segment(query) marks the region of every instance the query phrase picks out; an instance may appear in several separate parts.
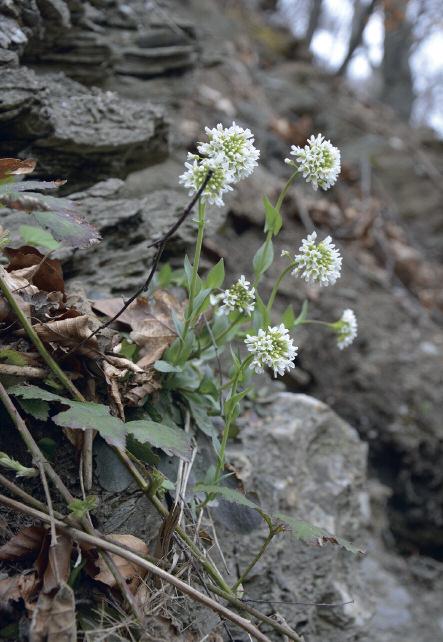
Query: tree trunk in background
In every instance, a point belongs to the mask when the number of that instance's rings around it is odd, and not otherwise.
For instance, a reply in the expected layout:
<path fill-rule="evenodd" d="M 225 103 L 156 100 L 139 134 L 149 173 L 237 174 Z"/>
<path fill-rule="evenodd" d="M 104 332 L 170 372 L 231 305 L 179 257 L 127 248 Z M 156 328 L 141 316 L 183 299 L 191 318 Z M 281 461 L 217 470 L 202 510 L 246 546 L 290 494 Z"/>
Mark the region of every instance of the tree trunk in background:
<path fill-rule="evenodd" d="M 307 47 L 310 47 L 314 34 L 319 24 L 320 18 L 321 16 L 323 0 L 311 0 L 311 2 L 308 25 L 305 37 Z"/>
<path fill-rule="evenodd" d="M 337 71 L 337 75 L 343 75 L 345 72 L 357 48 L 362 44 L 364 31 L 369 20 L 378 3 L 378 0 L 371 0 L 368 5 L 363 6 L 359 0 L 356 0 L 355 5 L 351 34 L 348 51 L 341 65 Z"/>
<path fill-rule="evenodd" d="M 409 120 L 415 96 L 413 86 L 413 82 L 410 64 L 410 56 L 413 39 L 412 26 L 406 15 L 409 0 L 384 0 L 384 53 L 381 67 L 382 85 L 380 99 L 389 105 L 405 120 Z"/>

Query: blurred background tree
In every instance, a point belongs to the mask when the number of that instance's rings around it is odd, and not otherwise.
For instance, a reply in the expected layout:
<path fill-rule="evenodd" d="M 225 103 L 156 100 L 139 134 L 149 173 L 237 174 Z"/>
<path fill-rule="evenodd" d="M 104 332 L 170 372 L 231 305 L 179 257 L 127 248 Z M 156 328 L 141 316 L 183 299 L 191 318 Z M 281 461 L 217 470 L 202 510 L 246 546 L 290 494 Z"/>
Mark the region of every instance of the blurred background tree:
<path fill-rule="evenodd" d="M 443 13 L 441 0 L 262 0 L 261 7 L 278 13 L 281 19 L 290 24 L 294 35 L 301 40 L 318 61 L 338 75 L 347 77 L 359 92 L 378 99 L 391 106 L 403 120 L 412 120 L 415 124 L 432 126 L 443 136 L 442 82 L 443 78 Z"/>

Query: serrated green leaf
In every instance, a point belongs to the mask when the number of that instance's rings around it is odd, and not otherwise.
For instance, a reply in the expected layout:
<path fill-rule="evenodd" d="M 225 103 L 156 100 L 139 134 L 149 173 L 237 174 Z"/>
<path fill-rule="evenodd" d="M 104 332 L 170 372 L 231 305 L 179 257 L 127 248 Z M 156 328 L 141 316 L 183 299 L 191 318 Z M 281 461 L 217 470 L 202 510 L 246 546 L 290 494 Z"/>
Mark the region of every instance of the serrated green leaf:
<path fill-rule="evenodd" d="M 141 443 L 148 443 L 153 446 L 162 450 L 168 454 L 174 454 L 184 459 L 189 460 L 191 453 L 191 445 L 190 436 L 181 429 L 172 427 L 164 424 L 146 420 L 137 420 L 126 423 L 126 430 L 130 433 Z"/>
<path fill-rule="evenodd" d="M 304 521 L 296 519 L 291 516 L 286 515 L 282 513 L 277 513 L 272 516 L 273 520 L 281 521 L 284 525 L 288 526 L 291 533 L 296 539 L 308 543 L 317 543 L 321 545 L 327 543 L 335 544 L 354 554 L 365 554 L 364 551 L 354 546 L 347 540 L 331 534 L 324 529 Z"/>
<path fill-rule="evenodd" d="M 56 425 L 67 428 L 84 430 L 89 429 L 96 429 L 107 443 L 121 449 L 125 449 L 126 425 L 120 419 L 111 415 L 108 407 L 101 404 L 97 404 L 89 402 L 80 402 L 68 400 L 62 401 L 70 406 L 68 410 L 60 412 L 51 419 Z"/>
<path fill-rule="evenodd" d="M 263 274 L 268 270 L 273 261 L 274 255 L 273 246 L 272 241 L 267 239 L 257 251 L 253 259 L 253 265 L 255 277 L 257 282 Z"/>
<path fill-rule="evenodd" d="M 19 228 L 19 233 L 25 244 L 38 247 L 43 247 L 52 250 L 57 249 L 60 245 L 53 237 L 51 233 L 39 227 L 28 225 L 21 225 Z"/>
<path fill-rule="evenodd" d="M 220 259 L 216 265 L 212 267 L 207 276 L 205 282 L 205 287 L 211 289 L 220 288 L 223 283 L 225 277 L 224 260 Z"/>
<path fill-rule="evenodd" d="M 248 499 L 245 495 L 234 489 L 218 485 L 197 483 L 194 487 L 194 492 L 204 492 L 208 495 L 215 496 L 220 496 L 227 501 L 250 508 L 257 511 L 262 516 L 270 520 L 270 517 L 259 505 Z"/>
<path fill-rule="evenodd" d="M 6 453 L 0 451 L 0 466 L 15 472 L 16 477 L 33 477 L 39 474 L 37 469 L 33 468 L 26 467 L 16 460 L 12 458 Z"/>
<path fill-rule="evenodd" d="M 158 466 L 160 462 L 160 457 L 154 453 L 151 447 L 147 444 L 142 444 L 129 433 L 127 437 L 127 443 L 126 447 L 129 452 L 139 460 L 143 462 L 152 466 Z"/>
<path fill-rule="evenodd" d="M 47 421 L 49 414 L 49 406 L 48 402 L 41 399 L 18 399 L 20 405 L 26 413 L 31 415 L 36 419 L 43 421 Z"/>
<path fill-rule="evenodd" d="M 40 399 L 46 401 L 59 401 L 67 403 L 69 406 L 70 400 L 60 396 L 60 395 L 52 393 L 44 389 L 37 386 L 31 385 L 16 385 L 8 388 L 8 393 L 13 395 L 18 396 L 23 399 Z"/>
<path fill-rule="evenodd" d="M 70 247 L 83 248 L 90 247 L 99 241 L 101 237 L 97 230 L 79 216 L 69 211 L 65 210 L 63 211 L 34 211 L 32 215 L 36 222 L 45 229 L 49 230 L 55 239 Z"/>
<path fill-rule="evenodd" d="M 265 227 L 264 229 L 265 233 L 272 231 L 273 236 L 276 236 L 280 230 L 282 226 L 283 221 L 280 213 L 270 202 L 268 198 L 264 195 L 263 202 L 265 210 Z"/>

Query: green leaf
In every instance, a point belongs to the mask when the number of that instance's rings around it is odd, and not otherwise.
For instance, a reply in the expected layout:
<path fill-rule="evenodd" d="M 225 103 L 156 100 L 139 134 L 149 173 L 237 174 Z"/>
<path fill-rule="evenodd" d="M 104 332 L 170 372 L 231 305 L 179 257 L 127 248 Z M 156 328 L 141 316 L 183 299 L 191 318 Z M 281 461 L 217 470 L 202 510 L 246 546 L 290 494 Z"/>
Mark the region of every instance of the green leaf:
<path fill-rule="evenodd" d="M 177 428 L 173 428 L 167 425 L 147 420 L 137 420 L 126 423 L 126 430 L 130 433 L 142 444 L 147 442 L 151 445 L 162 450 L 168 454 L 173 454 L 189 461 L 191 453 L 191 445 L 190 436 L 181 429 Z"/>
<path fill-rule="evenodd" d="M 168 263 L 164 263 L 157 274 L 157 283 L 159 288 L 165 288 L 170 285 L 173 272 L 171 265 Z"/>
<path fill-rule="evenodd" d="M 135 343 L 131 342 L 124 338 L 123 338 L 120 344 L 120 349 L 117 356 L 123 357 L 129 360 L 134 361 L 138 352 L 138 347 Z"/>
<path fill-rule="evenodd" d="M 53 237 L 51 233 L 39 227 L 28 225 L 21 225 L 19 228 L 19 233 L 25 244 L 33 246 L 42 247 L 52 250 L 57 249 L 60 245 Z"/>
<path fill-rule="evenodd" d="M 220 496 L 227 501 L 250 508 L 257 511 L 261 515 L 269 520 L 270 516 L 257 504 L 250 500 L 244 495 L 237 490 L 224 486 L 198 483 L 194 487 L 194 492 L 204 492 L 208 495 Z"/>
<path fill-rule="evenodd" d="M 198 293 L 194 300 L 193 305 L 192 316 L 192 320 L 194 320 L 200 316 L 204 311 L 209 306 L 210 300 L 209 296 L 211 291 L 210 288 L 204 288 Z"/>
<path fill-rule="evenodd" d="M 154 368 L 158 371 L 164 373 L 168 373 L 175 372 L 173 373 L 182 372 L 183 368 L 181 366 L 177 366 L 170 363 L 164 360 L 157 360 L 154 364 Z"/>
<path fill-rule="evenodd" d="M 5 348 L 0 350 L 0 361 L 4 361 L 11 365 L 20 366 L 24 366 L 28 365 L 26 358 L 19 352 L 13 349 L 9 348 Z"/>
<path fill-rule="evenodd" d="M 280 230 L 282 226 L 283 221 L 280 213 L 270 202 L 266 195 L 265 197 L 264 195 L 263 202 L 265 210 L 265 226 L 264 230 L 265 232 L 272 231 L 273 236 L 276 236 Z"/>
<path fill-rule="evenodd" d="M 89 429 L 93 429 L 97 430 L 107 443 L 121 449 L 125 449 L 126 425 L 120 419 L 111 415 L 110 410 L 107 406 L 90 402 L 78 402 L 65 399 L 63 402 L 70 406 L 68 410 L 61 412 L 53 417 L 52 420 L 56 425 L 67 428 L 84 430 Z"/>
<path fill-rule="evenodd" d="M 186 255 L 184 259 L 184 269 L 186 277 L 186 280 L 188 292 L 190 291 L 192 280 L 192 266 L 187 255 Z"/>
<path fill-rule="evenodd" d="M 65 245 L 78 248 L 87 248 L 96 243 L 100 240 L 100 236 L 97 230 L 88 223 L 82 220 L 78 215 L 68 211 L 35 211 L 32 215 L 36 222 L 45 229 L 49 230 L 57 241 L 61 241 Z"/>
<path fill-rule="evenodd" d="M 283 314 L 282 317 L 282 321 L 284 325 L 288 331 L 292 329 L 294 327 L 295 321 L 295 317 L 292 305 L 290 303 L 286 309 Z"/>
<path fill-rule="evenodd" d="M 293 327 L 295 327 L 299 325 L 305 321 L 307 317 L 308 311 L 308 305 L 309 305 L 307 300 L 305 300 L 302 305 L 302 307 L 300 313 L 294 322 Z"/>
<path fill-rule="evenodd" d="M 239 406 L 240 402 L 252 389 L 252 387 L 249 387 L 235 394 L 224 402 L 224 415 L 226 419 L 230 418 L 232 419 L 237 417 L 240 410 Z"/>
<path fill-rule="evenodd" d="M 35 419 L 43 421 L 47 421 L 49 414 L 49 406 L 48 402 L 41 399 L 20 399 L 19 402 L 20 405 L 26 413 L 34 417 Z"/>
<path fill-rule="evenodd" d="M 317 543 L 321 545 L 327 543 L 331 543 L 339 546 L 354 554 L 365 554 L 364 551 L 354 546 L 347 540 L 331 534 L 324 529 L 304 521 L 296 519 L 292 517 L 281 513 L 272 515 L 272 519 L 280 521 L 284 524 L 289 527 L 291 533 L 296 539 L 308 543 Z"/>
<path fill-rule="evenodd" d="M 197 427 L 206 435 L 211 439 L 215 452 L 219 452 L 220 446 L 218 430 L 215 427 L 213 420 L 208 414 L 207 407 L 203 404 L 204 396 L 197 393 L 187 393 L 183 395 L 187 402 L 193 419 Z"/>
<path fill-rule="evenodd" d="M 254 312 L 258 313 L 253 317 L 253 326 L 256 331 L 261 328 L 266 327 L 270 325 L 270 314 L 268 310 L 261 297 L 257 293 L 256 300 L 256 307 Z"/>
<path fill-rule="evenodd" d="M 274 255 L 273 246 L 272 241 L 267 239 L 257 251 L 253 259 L 253 266 L 256 280 L 258 281 L 261 276 L 268 270 L 273 261 Z"/>
<path fill-rule="evenodd" d="M 0 466 L 15 472 L 16 477 L 34 477 L 39 474 L 37 468 L 32 468 L 26 467 L 16 460 L 10 457 L 4 452 L 0 451 Z"/>
<path fill-rule="evenodd" d="M 52 421 L 59 426 L 74 429 L 96 429 L 106 442 L 119 448 L 124 448 L 126 432 L 125 425 L 121 420 L 114 416 L 110 415 L 110 409 L 105 405 L 86 402 L 78 402 L 50 392 L 44 389 L 31 385 L 18 385 L 8 389 L 9 394 L 20 397 L 22 399 L 28 399 L 48 401 L 55 401 L 68 406 L 68 410 L 63 411 L 52 417 Z"/>
<path fill-rule="evenodd" d="M 220 288 L 223 283 L 225 277 L 224 260 L 220 259 L 216 265 L 212 267 L 208 274 L 206 278 L 205 285 L 206 288 L 213 289 Z"/>
<path fill-rule="evenodd" d="M 129 433 L 127 437 L 127 444 L 126 448 L 131 454 L 141 461 L 152 466 L 158 467 L 160 461 L 160 457 L 154 453 L 151 447 L 147 444 L 142 444 Z"/>
<path fill-rule="evenodd" d="M 68 504 L 68 509 L 71 515 L 77 519 L 81 519 L 90 511 L 97 507 L 98 503 L 97 497 L 93 496 L 87 496 L 85 500 L 79 499 L 74 500 Z"/>

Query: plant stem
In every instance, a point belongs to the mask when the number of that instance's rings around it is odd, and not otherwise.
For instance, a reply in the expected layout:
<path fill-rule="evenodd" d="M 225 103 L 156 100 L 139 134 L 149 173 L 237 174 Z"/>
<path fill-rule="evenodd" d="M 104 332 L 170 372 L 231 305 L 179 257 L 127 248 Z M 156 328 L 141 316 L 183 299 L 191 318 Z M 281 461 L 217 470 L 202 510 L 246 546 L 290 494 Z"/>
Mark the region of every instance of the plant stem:
<path fill-rule="evenodd" d="M 269 531 L 267 536 L 259 550 L 253 559 L 247 567 L 240 576 L 236 583 L 232 587 L 232 591 L 235 593 L 240 585 L 242 585 L 245 580 L 251 571 L 264 554 L 273 538 L 276 533 L 274 529 L 270 526 Z"/>
<path fill-rule="evenodd" d="M 6 283 L 2 277 L 0 277 L 0 288 L 10 306 L 29 338 L 51 370 L 68 391 L 70 391 L 74 398 L 80 401 L 85 401 L 85 399 L 55 361 L 49 354 L 40 338 L 33 328 L 31 324 L 26 317 Z"/>
<path fill-rule="evenodd" d="M 295 170 L 288 180 L 280 194 L 277 201 L 275 208 L 276 209 L 280 212 L 281 207 L 289 189 L 292 183 L 298 174 L 298 170 Z"/>
<path fill-rule="evenodd" d="M 213 610 L 223 617 L 233 622 L 248 632 L 260 642 L 270 642 L 269 638 L 263 634 L 248 620 L 238 615 L 181 580 L 177 577 L 167 572 L 145 558 L 133 552 L 129 548 L 123 547 L 98 536 L 89 534 L 75 528 L 70 527 L 60 520 L 55 520 L 56 527 L 78 541 L 87 543 L 131 562 L 143 568 L 154 575 L 174 586 L 183 593 Z M 32 516 L 47 523 L 51 520 L 48 515 L 2 495 L 0 495 L 0 503 Z"/>
<path fill-rule="evenodd" d="M 275 283 L 272 290 L 267 306 L 267 312 L 271 312 L 276 296 L 278 293 L 280 286 L 282 282 L 286 276 L 293 268 L 293 264 L 290 264 L 282 271 Z"/>
<path fill-rule="evenodd" d="M 6 284 L 0 276 L 0 287 L 7 300 L 30 339 L 39 351 L 42 357 L 56 377 L 73 396 L 77 400 L 82 402 L 86 401 L 83 396 L 51 357 L 21 310 Z M 45 467 L 46 472 L 67 503 L 73 502 L 74 498 L 50 464 L 43 459 L 39 448 L 0 382 L 0 397 L 29 449 L 36 459 L 41 458 Z M 159 512 L 165 517 L 169 514 L 166 509 L 156 497 L 152 497 L 149 491 L 149 485 L 136 468 L 123 450 L 113 447 L 113 449 L 131 474 L 139 487 L 150 500 Z M 230 588 L 216 569 L 202 554 L 182 529 L 176 528 L 177 533 L 190 549 L 216 584 L 229 593 Z"/>
<path fill-rule="evenodd" d="M 243 314 L 239 313 L 233 320 L 226 329 L 222 331 L 219 335 L 215 336 L 213 341 L 207 344 L 200 349 L 199 354 L 204 352 L 211 347 L 217 346 L 219 341 L 220 341 L 228 334 L 232 331 L 232 330 L 239 322 L 243 318 Z"/>
<path fill-rule="evenodd" d="M 223 430 L 222 439 L 218 456 L 214 481 L 216 485 L 219 481 L 224 467 L 225 459 L 225 453 L 227 442 L 228 441 L 230 428 L 235 408 L 232 408 L 226 418 L 225 425 Z M 231 385 L 231 389 L 229 398 L 232 398 L 236 393 L 238 382 L 244 371 L 254 357 L 250 354 L 240 366 L 234 376 Z"/>

